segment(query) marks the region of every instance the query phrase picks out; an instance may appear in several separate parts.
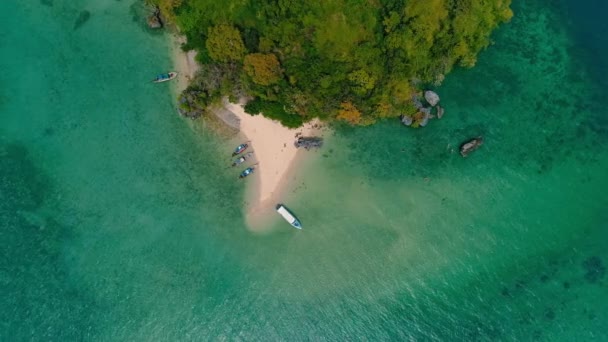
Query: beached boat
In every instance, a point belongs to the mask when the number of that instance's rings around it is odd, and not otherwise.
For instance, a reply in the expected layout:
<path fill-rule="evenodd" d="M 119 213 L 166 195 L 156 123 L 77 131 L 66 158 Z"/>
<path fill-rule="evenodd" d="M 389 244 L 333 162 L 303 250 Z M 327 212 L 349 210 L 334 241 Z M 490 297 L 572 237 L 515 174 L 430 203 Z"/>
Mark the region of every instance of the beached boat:
<path fill-rule="evenodd" d="M 232 156 L 235 156 L 243 152 L 248 148 L 248 144 L 247 143 L 243 143 L 236 147 L 233 153 L 232 152 Z"/>
<path fill-rule="evenodd" d="M 276 211 L 291 225 L 295 228 L 298 229 L 302 229 L 302 226 L 300 222 L 284 205 L 280 204 L 278 204 L 276 208 Z"/>
<path fill-rule="evenodd" d="M 460 148 L 460 153 L 463 157 L 467 157 L 467 155 L 478 148 L 483 144 L 483 139 L 480 135 L 479 137 L 474 138 L 462 144 Z"/>
<path fill-rule="evenodd" d="M 160 74 L 152 81 L 155 83 L 159 83 L 168 81 L 173 79 L 179 74 L 176 72 L 167 72 L 169 73 Z"/>
<path fill-rule="evenodd" d="M 241 164 L 251 157 L 253 156 L 253 152 L 249 152 L 238 158 L 232 163 L 232 167 L 234 167 Z"/>
<path fill-rule="evenodd" d="M 244 178 L 250 175 L 254 172 L 255 168 L 253 166 L 245 169 L 239 176 L 239 178 Z"/>

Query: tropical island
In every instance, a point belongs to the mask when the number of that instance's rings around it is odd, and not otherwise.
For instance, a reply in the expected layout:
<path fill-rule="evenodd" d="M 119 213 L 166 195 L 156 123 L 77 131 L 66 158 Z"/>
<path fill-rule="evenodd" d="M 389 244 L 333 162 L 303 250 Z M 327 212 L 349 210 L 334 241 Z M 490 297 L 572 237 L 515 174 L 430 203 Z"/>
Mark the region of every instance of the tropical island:
<path fill-rule="evenodd" d="M 325 128 L 318 123 L 339 121 L 358 126 L 370 125 L 381 119 L 400 117 L 403 124 L 412 127 L 425 126 L 434 112 L 440 119 L 444 112 L 435 93 L 428 90 L 439 85 L 454 67 L 474 67 L 479 52 L 490 44 L 491 31 L 512 17 L 509 0 L 482 1 L 464 0 L 393 1 L 330 0 L 314 3 L 291 0 L 271 0 L 262 2 L 229 0 L 221 2 L 210 0 L 148 0 L 155 10 L 148 20 L 149 27 L 162 27 L 165 22 L 175 25 L 178 31 L 176 65 L 180 75 L 178 110 L 184 116 L 192 118 L 203 116 L 218 117 L 240 132 L 238 144 L 246 140 L 254 154 L 248 161 L 255 164 L 254 185 L 246 205 L 250 226 L 264 226 L 252 222 L 268 216 L 285 192 L 301 146 L 319 146 L 318 141 L 299 138 L 321 135 Z"/>
<path fill-rule="evenodd" d="M 188 42 L 181 47 L 186 51 L 195 49 L 201 69 L 198 78 L 192 82 L 181 105 L 184 112 L 200 115 L 211 105 L 228 96 L 233 103 L 246 96 L 251 99 L 245 106 L 246 113 L 259 114 L 280 121 L 285 127 L 298 127 L 314 118 L 325 120 L 341 120 L 354 125 L 370 125 L 379 119 L 408 115 L 416 119 L 417 108 L 412 101 L 413 94 L 430 85 L 438 85 L 455 66 L 469 68 L 475 65 L 477 54 L 490 44 L 490 33 L 501 23 L 508 21 L 514 15 L 509 7 L 511 0 L 480 1 L 464 0 L 394 1 L 330 0 L 312 3 L 292 0 L 251 1 L 229 0 L 219 2 L 211 0 L 149 0 L 169 22 L 175 23 Z"/>

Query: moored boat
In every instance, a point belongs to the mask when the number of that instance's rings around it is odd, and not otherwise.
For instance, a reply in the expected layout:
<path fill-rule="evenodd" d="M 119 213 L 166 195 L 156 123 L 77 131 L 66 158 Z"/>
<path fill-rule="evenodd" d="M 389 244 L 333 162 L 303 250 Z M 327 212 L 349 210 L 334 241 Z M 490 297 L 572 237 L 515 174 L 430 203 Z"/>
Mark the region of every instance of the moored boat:
<path fill-rule="evenodd" d="M 239 178 L 244 178 L 250 175 L 254 172 L 255 168 L 253 166 L 245 169 L 239 176 Z"/>
<path fill-rule="evenodd" d="M 460 153 L 463 157 L 467 157 L 468 154 L 472 152 L 478 148 L 483 144 L 483 140 L 482 135 L 478 137 L 474 138 L 462 144 L 460 148 Z"/>
<path fill-rule="evenodd" d="M 233 167 L 239 165 L 244 162 L 252 156 L 253 156 L 253 152 L 249 152 L 236 159 L 232 164 Z"/>
<path fill-rule="evenodd" d="M 248 148 L 248 144 L 247 143 L 243 143 L 236 147 L 233 153 L 232 152 L 232 156 L 235 156 L 243 152 Z"/>
<path fill-rule="evenodd" d="M 300 222 L 284 205 L 280 204 L 279 203 L 276 207 L 276 211 L 292 226 L 297 229 L 302 229 L 302 226 Z"/>
<path fill-rule="evenodd" d="M 160 74 L 152 81 L 155 83 L 159 83 L 168 81 L 173 79 L 179 74 L 176 72 L 167 72 L 169 73 Z"/>

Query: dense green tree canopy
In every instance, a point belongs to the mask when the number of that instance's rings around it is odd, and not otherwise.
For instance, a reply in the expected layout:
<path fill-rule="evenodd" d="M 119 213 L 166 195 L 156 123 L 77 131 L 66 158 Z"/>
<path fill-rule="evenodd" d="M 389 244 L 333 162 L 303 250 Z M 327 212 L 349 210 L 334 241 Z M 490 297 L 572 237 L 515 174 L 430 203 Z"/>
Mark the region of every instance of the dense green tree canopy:
<path fill-rule="evenodd" d="M 411 109 L 411 94 L 426 84 L 438 84 L 454 66 L 473 67 L 479 52 L 490 44 L 490 33 L 501 23 L 511 19 L 510 0 L 333 0 L 313 1 L 287 0 L 151 0 L 166 9 L 188 39 L 187 49 L 197 49 L 204 71 L 199 86 L 204 93 L 205 103 L 227 96 L 251 95 L 257 101 L 248 109 L 263 112 L 292 125 L 316 117 L 341 119 L 353 124 L 370 124 L 377 118 L 397 116 Z"/>

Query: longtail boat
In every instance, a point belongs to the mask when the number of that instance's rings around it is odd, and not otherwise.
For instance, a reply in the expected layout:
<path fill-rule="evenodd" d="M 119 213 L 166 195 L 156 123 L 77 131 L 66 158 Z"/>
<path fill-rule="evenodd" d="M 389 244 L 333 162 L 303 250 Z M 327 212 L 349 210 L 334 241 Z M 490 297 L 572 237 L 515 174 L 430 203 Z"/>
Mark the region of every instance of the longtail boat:
<path fill-rule="evenodd" d="M 155 83 L 159 83 L 168 81 L 173 79 L 179 74 L 176 72 L 167 72 L 169 73 L 160 74 L 152 81 Z"/>
<path fill-rule="evenodd" d="M 253 156 L 253 152 L 249 152 L 238 158 L 232 163 L 232 167 L 234 167 L 241 164 L 251 157 Z"/>
<path fill-rule="evenodd" d="M 245 169 L 239 176 L 239 178 L 244 178 L 250 175 L 254 172 L 255 168 L 253 166 Z"/>
<path fill-rule="evenodd" d="M 461 145 L 460 149 L 460 153 L 463 157 L 467 157 L 468 154 L 472 152 L 478 148 L 483 144 L 483 140 L 482 136 L 480 136 L 469 140 Z"/>
<path fill-rule="evenodd" d="M 232 156 L 235 156 L 243 152 L 248 148 L 248 144 L 247 143 L 243 143 L 236 147 L 233 153 L 232 152 Z"/>

